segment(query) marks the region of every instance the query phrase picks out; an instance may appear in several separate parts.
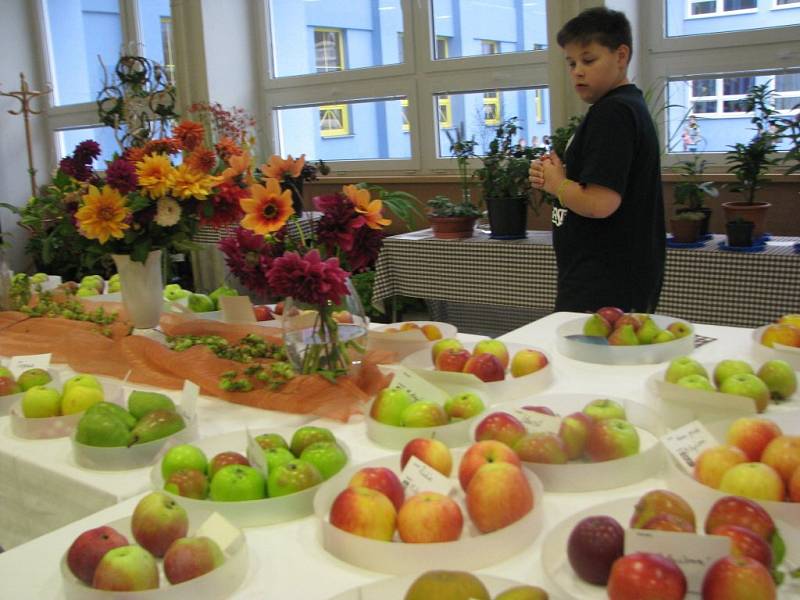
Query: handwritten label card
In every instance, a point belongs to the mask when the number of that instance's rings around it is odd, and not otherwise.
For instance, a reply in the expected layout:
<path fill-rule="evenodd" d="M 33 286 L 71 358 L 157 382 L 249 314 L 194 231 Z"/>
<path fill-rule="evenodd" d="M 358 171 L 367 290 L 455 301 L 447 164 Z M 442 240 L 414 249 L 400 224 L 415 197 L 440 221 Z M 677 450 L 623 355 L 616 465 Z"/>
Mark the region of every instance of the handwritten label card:
<path fill-rule="evenodd" d="M 558 433 L 561 425 L 561 417 L 549 415 L 535 411 L 519 408 L 515 408 L 513 412 L 514 416 L 521 422 L 529 432 L 544 433 Z"/>
<path fill-rule="evenodd" d="M 268 464 L 263 450 L 253 436 L 248 428 L 246 431 L 247 439 L 247 449 L 246 451 L 247 457 L 253 467 L 260 471 L 266 478 L 268 475 Z"/>
<path fill-rule="evenodd" d="M 681 569 L 686 577 L 689 592 L 700 592 L 704 575 L 709 567 L 716 561 L 730 554 L 732 540 L 726 536 L 706 535 L 698 535 L 687 533 L 652 530 L 626 529 L 625 534 L 625 555 L 636 552 L 644 552 L 662 554 L 672 558 Z"/>
<path fill-rule="evenodd" d="M 697 458 L 701 452 L 708 448 L 718 446 L 719 443 L 703 424 L 695 420 L 663 436 L 661 440 L 665 447 L 678 461 L 681 466 L 689 473 L 693 471 Z"/>
<path fill-rule="evenodd" d="M 256 323 L 255 315 L 251 301 L 248 296 L 229 296 L 221 295 L 218 300 L 224 322 L 233 322 Z"/>
<path fill-rule="evenodd" d="M 224 553 L 230 553 L 243 542 L 244 538 L 242 532 L 219 513 L 214 512 L 200 525 L 195 533 L 196 537 L 204 536 L 210 538 L 216 542 Z"/>
<path fill-rule="evenodd" d="M 446 477 L 416 457 L 412 456 L 401 473 L 400 479 L 406 491 L 406 498 L 410 497 L 419 493 L 428 491 L 435 492 L 448 496 L 453 488 L 453 484 L 452 480 Z"/>
<path fill-rule="evenodd" d="M 181 395 L 180 405 L 182 409 L 188 417 L 193 418 L 196 412 L 196 406 L 199 393 L 199 386 L 190 380 L 185 380 Z"/>
<path fill-rule="evenodd" d="M 427 381 L 407 368 L 399 365 L 382 365 L 380 369 L 390 371 L 394 375 L 389 387 L 392 389 L 404 389 L 415 401 L 424 400 L 434 401 L 442 405 L 450 397 L 445 391 Z"/>
<path fill-rule="evenodd" d="M 15 378 L 18 378 L 20 374 L 29 369 L 37 368 L 48 369 L 51 361 L 51 353 L 46 353 L 46 354 L 15 356 L 10 359 L 9 368 Z"/>

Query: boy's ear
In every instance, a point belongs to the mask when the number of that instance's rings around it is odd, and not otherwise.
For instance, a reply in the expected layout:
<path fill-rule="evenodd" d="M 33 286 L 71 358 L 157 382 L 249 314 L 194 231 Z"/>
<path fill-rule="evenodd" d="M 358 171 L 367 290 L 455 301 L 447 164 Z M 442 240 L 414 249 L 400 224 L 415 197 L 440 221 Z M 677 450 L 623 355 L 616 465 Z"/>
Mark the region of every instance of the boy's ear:
<path fill-rule="evenodd" d="M 621 44 L 616 50 L 617 57 L 623 64 L 627 66 L 629 64 L 631 55 L 631 50 L 629 46 L 625 44 Z"/>

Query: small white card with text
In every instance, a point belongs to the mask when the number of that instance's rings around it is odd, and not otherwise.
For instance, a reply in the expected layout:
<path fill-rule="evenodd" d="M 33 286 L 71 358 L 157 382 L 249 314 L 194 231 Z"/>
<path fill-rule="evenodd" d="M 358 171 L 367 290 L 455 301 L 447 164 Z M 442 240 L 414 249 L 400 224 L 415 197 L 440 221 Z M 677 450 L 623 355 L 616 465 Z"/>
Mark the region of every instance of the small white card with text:
<path fill-rule="evenodd" d="M 243 539 L 242 533 L 239 529 L 218 513 L 214 512 L 204 521 L 200 525 L 195 533 L 195 537 L 208 537 L 215 541 L 223 552 L 228 552 L 232 551 L 234 546 Z"/>
<path fill-rule="evenodd" d="M 678 461 L 685 470 L 690 473 L 693 471 L 697 457 L 706 449 L 720 445 L 719 443 L 701 422 L 695 420 L 662 436 L 661 441 L 667 449 Z"/>
<path fill-rule="evenodd" d="M 268 464 L 263 450 L 254 437 L 248 428 L 246 431 L 247 437 L 247 457 L 253 467 L 259 470 L 266 478 L 269 473 Z"/>
<path fill-rule="evenodd" d="M 393 377 L 389 387 L 392 389 L 403 389 L 416 401 L 424 400 L 433 401 L 443 405 L 449 396 L 444 390 L 430 383 L 404 366 L 398 365 L 382 365 L 381 369 L 392 373 Z"/>
<path fill-rule="evenodd" d="M 545 414 L 540 412 L 521 408 L 516 408 L 513 412 L 514 416 L 524 425 L 527 431 L 532 433 L 536 432 L 551 433 L 558 433 L 561 425 L 561 417 Z"/>
<path fill-rule="evenodd" d="M 446 477 L 416 457 L 412 456 L 406 465 L 401 474 L 400 478 L 406 492 L 406 497 L 409 498 L 419 493 L 428 491 L 435 492 L 445 495 L 449 495 L 453 488 L 453 482 L 450 478 Z"/>
<path fill-rule="evenodd" d="M 700 592 L 704 575 L 709 567 L 716 561 L 730 554 L 732 540 L 726 536 L 708 535 L 696 535 L 691 533 L 635 529 L 626 529 L 625 534 L 625 555 L 636 552 L 643 552 L 660 554 L 670 557 L 680 567 L 687 579 L 688 591 L 693 592 Z"/>
<path fill-rule="evenodd" d="M 14 356 L 10 359 L 9 368 L 16 380 L 24 371 L 35 368 L 48 369 L 51 361 L 51 353 L 46 353 L 46 354 Z"/>

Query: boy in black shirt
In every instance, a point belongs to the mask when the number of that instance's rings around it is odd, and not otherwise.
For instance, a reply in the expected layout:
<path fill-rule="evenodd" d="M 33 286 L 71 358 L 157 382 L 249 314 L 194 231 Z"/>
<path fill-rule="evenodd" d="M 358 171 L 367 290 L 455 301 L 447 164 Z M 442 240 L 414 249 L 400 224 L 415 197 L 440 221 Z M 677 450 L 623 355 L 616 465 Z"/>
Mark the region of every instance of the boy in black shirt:
<path fill-rule="evenodd" d="M 627 70 L 631 55 L 632 39 L 630 25 L 623 13 L 603 8 L 592 8 L 569 20 L 558 34 L 557 41 L 563 49 L 575 89 L 580 98 L 591 105 L 565 152 L 565 166 L 554 152 L 531 165 L 530 178 L 533 186 L 555 195 L 559 201 L 552 210 L 553 238 L 558 270 L 557 311 L 593 311 L 604 306 L 616 306 L 626 311 L 654 312 L 660 295 L 665 259 L 665 231 L 660 170 L 660 151 L 656 131 L 641 91 L 627 80 Z"/>

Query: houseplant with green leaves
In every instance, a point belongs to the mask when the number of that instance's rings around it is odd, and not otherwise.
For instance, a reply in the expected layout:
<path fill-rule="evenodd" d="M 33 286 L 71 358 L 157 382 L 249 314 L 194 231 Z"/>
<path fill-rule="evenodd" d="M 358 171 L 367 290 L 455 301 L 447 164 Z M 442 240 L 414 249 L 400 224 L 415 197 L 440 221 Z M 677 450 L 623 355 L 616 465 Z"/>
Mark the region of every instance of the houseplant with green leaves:
<path fill-rule="evenodd" d="M 702 237 L 708 234 L 708 224 L 712 210 L 704 205 L 707 198 L 718 198 L 719 191 L 713 181 L 701 181 L 703 175 L 708 162 L 695 154 L 691 160 L 681 161 L 672 166 L 672 170 L 681 176 L 681 180 L 674 186 L 674 202 L 676 209 L 676 216 L 686 213 L 700 213 L 703 217 L 700 221 L 698 236 Z"/>

